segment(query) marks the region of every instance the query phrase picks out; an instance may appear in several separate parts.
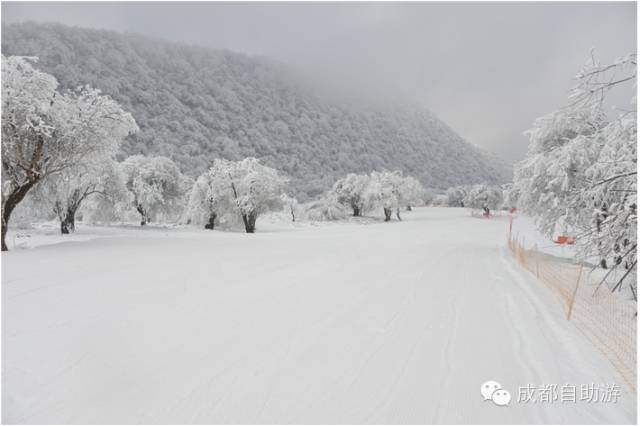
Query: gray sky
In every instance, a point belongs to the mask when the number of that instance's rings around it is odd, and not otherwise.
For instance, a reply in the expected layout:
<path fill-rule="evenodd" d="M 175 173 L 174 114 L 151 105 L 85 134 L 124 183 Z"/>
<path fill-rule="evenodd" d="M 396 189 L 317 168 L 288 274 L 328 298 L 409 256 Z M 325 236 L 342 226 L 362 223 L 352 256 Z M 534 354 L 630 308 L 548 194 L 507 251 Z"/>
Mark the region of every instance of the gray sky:
<path fill-rule="evenodd" d="M 524 156 L 527 142 L 522 134 L 535 118 L 563 105 L 575 74 L 587 58 L 592 46 L 602 60 L 610 60 L 636 50 L 636 3 L 621 3 L 267 3 L 46 3 L 2 2 L 2 22 L 30 20 L 54 22 L 80 26 L 141 33 L 166 39 L 272 57 L 301 69 L 324 84 L 344 90 L 368 94 L 379 100 L 408 97 L 426 106 L 470 142 L 493 151 L 510 162 Z M 627 97 L 620 97 L 618 105 L 628 106 Z"/>

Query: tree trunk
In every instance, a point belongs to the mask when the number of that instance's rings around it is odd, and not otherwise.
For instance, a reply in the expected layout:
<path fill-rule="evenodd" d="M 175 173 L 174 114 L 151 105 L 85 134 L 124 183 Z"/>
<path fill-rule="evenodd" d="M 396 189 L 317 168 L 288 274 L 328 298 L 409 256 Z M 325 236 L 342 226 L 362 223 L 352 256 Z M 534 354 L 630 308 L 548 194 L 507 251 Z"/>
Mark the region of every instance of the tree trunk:
<path fill-rule="evenodd" d="M 205 225 L 205 229 L 208 229 L 213 230 L 215 225 L 215 220 L 217 216 L 216 213 L 210 213 L 208 221 Z"/>
<path fill-rule="evenodd" d="M 353 216 L 356 217 L 362 216 L 361 215 L 361 214 L 359 206 L 355 205 L 352 205 L 353 212 Z"/>
<path fill-rule="evenodd" d="M 138 204 L 136 206 L 136 210 L 140 213 L 141 217 L 141 226 L 144 226 L 148 223 L 146 222 L 150 222 L 147 212 L 145 210 L 142 205 Z"/>
<path fill-rule="evenodd" d="M 6 244 L 6 236 L 9 220 L 13 210 L 24 198 L 28 192 L 40 179 L 36 177 L 13 191 L 6 199 L 2 206 L 2 210 L 1 214 L 2 218 L 1 235 L 1 251 L 8 251 L 8 248 Z"/>
<path fill-rule="evenodd" d="M 69 234 L 70 232 L 69 225 L 66 220 L 66 218 L 61 221 L 61 234 Z"/>
<path fill-rule="evenodd" d="M 68 234 L 75 231 L 75 209 L 68 209 L 65 216 L 61 222 L 61 233 L 64 234 Z"/>
<path fill-rule="evenodd" d="M 385 222 L 390 221 L 391 219 L 392 209 L 390 208 L 384 208 Z"/>
<path fill-rule="evenodd" d="M 24 198 L 31 188 L 39 182 L 42 178 L 41 172 L 44 141 L 44 136 L 38 136 L 36 145 L 31 156 L 31 166 L 29 170 L 26 170 L 26 182 L 12 191 L 2 203 L 1 208 L 1 251 L 9 251 L 6 242 L 6 234 L 10 217 L 15 208 Z"/>
<path fill-rule="evenodd" d="M 248 214 L 242 215 L 243 220 L 245 227 L 246 233 L 254 233 L 255 231 L 255 224 L 257 217 L 257 213 L 253 212 L 251 212 Z"/>
<path fill-rule="evenodd" d="M 4 251 L 8 251 L 8 248 L 5 241 L 6 237 L 6 235 L 7 227 L 3 217 L 3 225 L 1 228 L 1 250 Z"/>

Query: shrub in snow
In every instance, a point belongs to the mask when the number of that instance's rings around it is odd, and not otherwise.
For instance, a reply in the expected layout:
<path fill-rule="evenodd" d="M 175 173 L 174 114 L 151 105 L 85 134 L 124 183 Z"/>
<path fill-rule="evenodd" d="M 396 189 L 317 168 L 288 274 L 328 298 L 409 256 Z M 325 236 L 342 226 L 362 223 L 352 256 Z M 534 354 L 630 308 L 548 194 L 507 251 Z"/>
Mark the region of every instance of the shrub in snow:
<path fill-rule="evenodd" d="M 128 158 L 120 164 L 125 177 L 126 186 L 131 193 L 133 199 L 132 204 L 141 217 L 141 225 L 145 225 L 151 221 L 152 215 L 159 214 L 172 214 L 179 210 L 182 206 L 185 194 L 188 189 L 190 182 L 180 171 L 177 165 L 167 157 L 148 157 L 137 155 Z"/>
<path fill-rule="evenodd" d="M 343 219 L 347 217 L 347 213 L 343 204 L 338 201 L 337 196 L 334 191 L 330 191 L 318 200 L 308 203 L 303 206 L 305 216 L 308 220 L 319 221 L 331 221 Z"/>
<path fill-rule="evenodd" d="M 122 139 L 137 128 L 131 115 L 122 110 L 114 101 L 87 87 L 62 94 L 56 91 L 58 82 L 52 76 L 34 69 L 28 58 L 2 56 L 2 250 L 8 250 L 4 240 L 11 213 L 33 187 L 51 176 L 64 172 L 76 167 L 87 168 L 83 165 L 98 158 L 111 158 L 117 150 Z"/>
<path fill-rule="evenodd" d="M 536 120 L 532 129 L 527 133 L 531 141 L 527 157 L 515 166 L 513 191 L 517 191 L 519 208 L 535 217 L 539 230 L 552 237 L 558 233 L 569 233 L 576 237 L 577 259 L 597 258 L 603 267 L 610 268 L 609 274 L 621 270 L 612 288 L 618 288 L 625 282 L 629 282 L 635 298 L 636 251 L 637 237 L 637 130 L 635 97 L 636 55 L 630 54 L 604 66 L 594 59 L 577 74 L 578 84 L 570 95 L 570 105 Z M 632 99 L 632 111 L 621 111 L 613 120 L 608 120 L 603 108 L 606 96 L 613 87 L 627 88 Z"/>

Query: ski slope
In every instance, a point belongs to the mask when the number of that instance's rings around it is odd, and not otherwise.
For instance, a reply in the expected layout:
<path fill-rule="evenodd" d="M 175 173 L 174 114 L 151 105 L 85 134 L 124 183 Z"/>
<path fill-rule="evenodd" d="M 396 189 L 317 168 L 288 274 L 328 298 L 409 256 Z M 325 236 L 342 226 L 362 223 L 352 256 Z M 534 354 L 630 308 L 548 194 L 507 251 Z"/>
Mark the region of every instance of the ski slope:
<path fill-rule="evenodd" d="M 423 208 L 403 214 L 404 222 L 294 225 L 258 219 L 258 234 L 182 229 L 116 229 L 89 240 L 41 246 L 2 254 L 2 420 L 6 423 L 574 423 L 636 423 L 636 400 L 600 353 L 565 319 L 557 299 L 516 264 L 505 245 L 507 220 L 471 218 L 465 209 Z M 620 384 L 623 393 L 618 403 L 518 403 L 518 387 L 528 384 Z M 513 395 L 510 405 L 502 408 L 482 399 L 479 385 L 488 380 L 498 381 Z M 92 232 L 81 226 L 79 234 Z"/>

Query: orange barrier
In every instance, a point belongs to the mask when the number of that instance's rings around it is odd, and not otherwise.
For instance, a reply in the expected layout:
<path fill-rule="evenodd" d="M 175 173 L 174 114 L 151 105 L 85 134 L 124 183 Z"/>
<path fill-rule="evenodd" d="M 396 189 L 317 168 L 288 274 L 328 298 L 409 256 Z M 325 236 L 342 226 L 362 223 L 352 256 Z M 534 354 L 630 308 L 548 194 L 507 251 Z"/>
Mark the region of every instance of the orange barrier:
<path fill-rule="evenodd" d="M 600 280 L 591 276 L 589 267 L 573 263 L 569 260 L 560 258 L 532 249 L 527 249 L 516 238 L 508 237 L 508 245 L 518 263 L 531 273 L 560 299 L 565 309 L 567 317 L 604 355 L 612 364 L 632 391 L 636 393 L 637 377 L 637 303 L 632 300 L 627 300 L 619 293 L 612 293 L 606 284 L 600 285 Z"/>
<path fill-rule="evenodd" d="M 569 245 L 573 245 L 575 243 L 575 239 L 572 237 L 564 235 L 559 235 L 556 240 L 553 241 L 554 243 L 562 245 L 563 244 Z"/>

